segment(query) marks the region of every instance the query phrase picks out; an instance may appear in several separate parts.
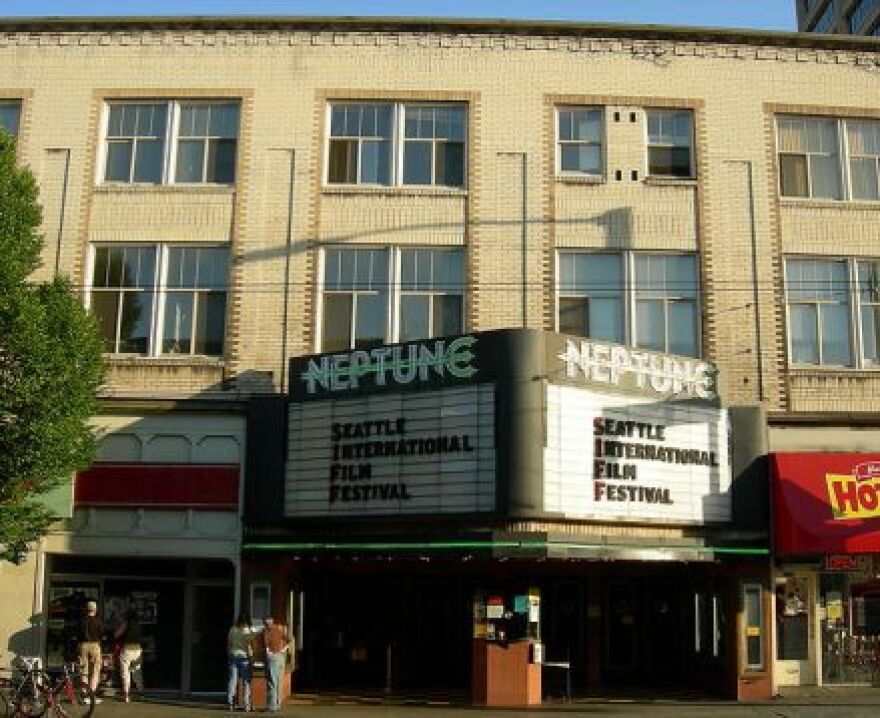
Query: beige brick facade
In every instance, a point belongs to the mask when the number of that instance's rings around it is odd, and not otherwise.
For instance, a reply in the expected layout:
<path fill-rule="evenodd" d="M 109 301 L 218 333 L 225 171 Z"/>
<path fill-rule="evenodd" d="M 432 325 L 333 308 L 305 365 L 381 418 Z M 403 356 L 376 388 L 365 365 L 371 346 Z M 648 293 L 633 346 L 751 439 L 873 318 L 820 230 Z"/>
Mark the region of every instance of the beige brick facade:
<path fill-rule="evenodd" d="M 462 246 L 466 257 L 465 327 L 468 331 L 517 326 L 555 329 L 556 251 L 563 248 L 692 251 L 699 255 L 702 354 L 721 365 L 728 402 L 763 403 L 771 411 L 827 412 L 874 411 L 880 404 L 880 372 L 821 369 L 789 373 L 781 257 L 790 254 L 880 257 L 880 203 L 779 200 L 773 116 L 780 112 L 876 118 L 880 53 L 869 41 L 791 36 L 546 25 L 496 26 L 474 23 L 401 24 L 298 20 L 221 22 L 0 25 L 0 97 L 22 99 L 20 155 L 40 180 L 47 242 L 41 278 L 52 273 L 56 263 L 80 285 L 86 283 L 89 245 L 95 242 L 229 243 L 231 281 L 224 359 L 142 358 L 111 359 L 107 393 L 132 396 L 184 396 L 278 390 L 286 356 L 318 350 L 318 257 L 322 245 Z M 458 101 L 468 105 L 467 172 L 464 190 L 325 187 L 326 107 L 330 100 Z M 235 187 L 103 186 L 97 181 L 103 106 L 107 98 L 176 99 L 194 97 L 242 100 Z M 605 174 L 597 183 L 555 177 L 555 106 L 583 104 L 605 108 Z M 696 180 L 646 180 L 645 107 L 691 108 L 695 116 Z"/>

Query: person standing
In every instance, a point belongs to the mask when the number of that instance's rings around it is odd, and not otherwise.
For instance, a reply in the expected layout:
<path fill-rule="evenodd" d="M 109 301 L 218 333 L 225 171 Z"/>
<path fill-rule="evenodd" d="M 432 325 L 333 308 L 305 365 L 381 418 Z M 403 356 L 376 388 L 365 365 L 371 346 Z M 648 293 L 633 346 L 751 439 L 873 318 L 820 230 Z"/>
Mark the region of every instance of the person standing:
<path fill-rule="evenodd" d="M 230 711 L 234 710 L 238 680 L 241 680 L 242 686 L 244 708 L 247 712 L 251 711 L 251 661 L 253 654 L 251 621 L 249 613 L 243 611 L 239 615 L 235 623 L 229 631 L 227 638 L 227 649 L 229 674 L 227 692 L 227 704 Z"/>
<path fill-rule="evenodd" d="M 103 625 L 97 614 L 97 603 L 90 599 L 86 604 L 85 614 L 80 624 L 79 633 L 80 646 L 79 651 L 80 674 L 84 682 L 88 679 L 89 688 L 96 695 L 95 702 L 100 703 L 97 693 L 102 664 L 101 642 L 104 630 Z"/>
<path fill-rule="evenodd" d="M 266 653 L 267 708 L 271 711 L 280 711 L 281 699 L 281 681 L 291 640 L 285 627 L 280 621 L 276 622 L 272 616 L 267 616 L 264 620 L 263 640 Z"/>
<path fill-rule="evenodd" d="M 141 666 L 143 637 L 141 624 L 134 608 L 129 606 L 123 614 L 121 619 L 114 632 L 114 637 L 120 642 L 121 646 L 119 653 L 119 664 L 122 686 L 122 700 L 130 703 L 130 691 L 133 674 L 136 686 L 140 693 L 144 690 Z"/>

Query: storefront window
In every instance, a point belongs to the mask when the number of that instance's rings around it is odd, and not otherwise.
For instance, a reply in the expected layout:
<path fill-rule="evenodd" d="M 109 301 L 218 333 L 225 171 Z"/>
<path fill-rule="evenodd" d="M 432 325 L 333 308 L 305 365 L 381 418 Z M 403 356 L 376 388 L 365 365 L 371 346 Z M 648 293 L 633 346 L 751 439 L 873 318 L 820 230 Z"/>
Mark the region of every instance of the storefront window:
<path fill-rule="evenodd" d="M 840 573 L 823 573 L 820 578 L 820 610 L 823 657 L 823 682 L 831 684 L 871 683 L 880 649 L 880 580 L 865 580 L 863 575 Z"/>

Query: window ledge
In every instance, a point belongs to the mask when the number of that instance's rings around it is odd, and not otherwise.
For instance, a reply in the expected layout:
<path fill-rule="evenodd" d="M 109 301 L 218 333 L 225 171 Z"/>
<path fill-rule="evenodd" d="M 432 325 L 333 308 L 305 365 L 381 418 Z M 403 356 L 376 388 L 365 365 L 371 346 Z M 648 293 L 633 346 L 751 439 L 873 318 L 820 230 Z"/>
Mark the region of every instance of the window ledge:
<path fill-rule="evenodd" d="M 880 201 L 850 200 L 837 200 L 805 198 L 783 197 L 780 196 L 780 204 L 784 207 L 816 208 L 846 210 L 851 210 L 855 209 L 872 211 L 876 210 L 880 210 Z"/>
<path fill-rule="evenodd" d="M 99 184 L 94 187 L 94 192 L 102 194 L 137 194 L 158 193 L 231 195 L 235 193 L 236 187 L 232 185 L 201 184 L 116 184 Z"/>
<path fill-rule="evenodd" d="M 877 378 L 880 374 L 880 366 L 869 368 L 865 368 L 838 366 L 801 366 L 799 365 L 790 367 L 789 372 L 790 376 L 795 377 L 824 376 L 839 376 Z"/>
<path fill-rule="evenodd" d="M 644 183 L 648 185 L 665 186 L 697 187 L 699 183 L 698 178 L 683 178 L 656 176 L 651 176 L 649 175 L 644 178 Z"/>
<path fill-rule="evenodd" d="M 606 184 L 607 180 L 604 176 L 595 175 L 556 174 L 556 181 L 563 184 L 582 185 L 595 185 Z"/>
<path fill-rule="evenodd" d="M 222 368 L 225 364 L 225 360 L 221 357 L 182 355 L 145 356 L 121 354 L 104 354 L 105 360 L 110 367 L 119 366 L 184 366 L 215 367 Z"/>
<path fill-rule="evenodd" d="M 467 197 L 467 189 L 461 188 L 436 187 L 430 186 L 386 186 L 326 185 L 322 187 L 322 194 L 329 195 L 356 195 L 389 196 L 413 196 L 436 197 Z"/>

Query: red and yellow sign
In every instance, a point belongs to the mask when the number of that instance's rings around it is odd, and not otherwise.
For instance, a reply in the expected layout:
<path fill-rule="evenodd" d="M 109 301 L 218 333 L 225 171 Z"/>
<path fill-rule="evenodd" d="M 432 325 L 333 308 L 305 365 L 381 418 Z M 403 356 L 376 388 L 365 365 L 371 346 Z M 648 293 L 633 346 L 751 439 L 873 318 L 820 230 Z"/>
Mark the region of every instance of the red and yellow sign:
<path fill-rule="evenodd" d="M 880 552 L 880 454 L 801 452 L 795 453 L 771 453 L 770 458 L 773 476 L 774 550 L 780 556 L 815 556 L 868 554 Z"/>
<path fill-rule="evenodd" d="M 826 474 L 828 493 L 834 519 L 850 519 L 880 517 L 880 462 L 864 462 L 854 466 L 852 474 L 844 475 L 833 473 Z"/>

